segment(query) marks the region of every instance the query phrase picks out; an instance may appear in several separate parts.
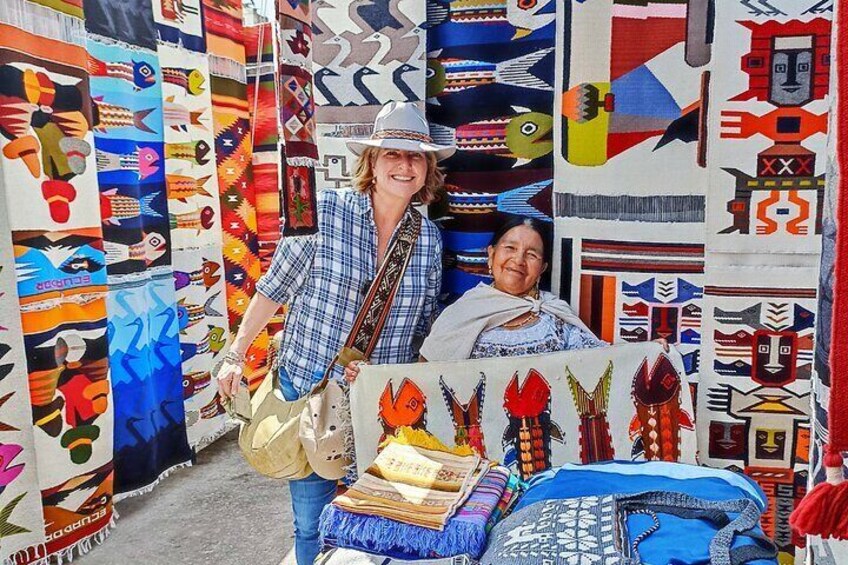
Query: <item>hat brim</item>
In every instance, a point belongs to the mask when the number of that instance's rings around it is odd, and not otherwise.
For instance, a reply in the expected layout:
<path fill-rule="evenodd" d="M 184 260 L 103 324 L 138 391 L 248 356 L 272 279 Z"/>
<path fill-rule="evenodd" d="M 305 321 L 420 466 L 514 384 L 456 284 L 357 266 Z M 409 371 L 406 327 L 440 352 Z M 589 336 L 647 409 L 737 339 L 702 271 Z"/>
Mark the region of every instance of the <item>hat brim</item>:
<path fill-rule="evenodd" d="M 358 156 L 368 147 L 375 147 L 379 148 L 430 153 L 435 153 L 438 162 L 453 155 L 456 150 L 456 146 L 449 146 L 412 140 L 398 139 L 364 139 L 362 140 L 347 140 L 346 144 L 349 150 Z"/>

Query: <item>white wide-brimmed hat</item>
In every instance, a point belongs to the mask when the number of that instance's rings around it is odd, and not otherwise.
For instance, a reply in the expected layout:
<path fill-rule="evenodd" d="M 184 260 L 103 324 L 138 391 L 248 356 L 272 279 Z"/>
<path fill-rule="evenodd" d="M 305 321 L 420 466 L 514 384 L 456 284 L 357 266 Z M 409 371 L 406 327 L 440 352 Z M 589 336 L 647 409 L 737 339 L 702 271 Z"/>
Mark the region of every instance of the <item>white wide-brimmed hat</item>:
<path fill-rule="evenodd" d="M 434 152 L 438 161 L 451 157 L 456 150 L 455 146 L 442 145 L 434 143 L 429 133 L 429 127 L 422 111 L 414 103 L 392 101 L 385 104 L 375 118 L 373 133 L 369 139 L 353 139 L 346 142 L 348 148 L 358 157 L 366 147 L 374 147 L 421 152 Z"/>

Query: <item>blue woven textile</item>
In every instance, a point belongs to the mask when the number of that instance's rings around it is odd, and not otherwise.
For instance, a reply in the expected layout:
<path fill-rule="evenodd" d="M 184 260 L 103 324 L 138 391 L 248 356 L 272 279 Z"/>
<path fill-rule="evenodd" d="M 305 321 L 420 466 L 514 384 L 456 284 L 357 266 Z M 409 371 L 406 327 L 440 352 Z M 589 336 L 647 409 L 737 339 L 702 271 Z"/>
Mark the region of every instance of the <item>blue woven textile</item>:
<path fill-rule="evenodd" d="M 566 465 L 557 470 L 550 470 L 533 478 L 515 510 L 517 512 L 539 501 L 659 491 L 685 494 L 711 501 L 722 501 L 746 498 L 755 502 L 762 512 L 766 506 L 766 497 L 758 485 L 743 475 L 725 471 L 675 463 L 655 462 L 636 463 L 619 461 L 585 465 Z M 715 526 L 703 520 L 689 520 L 659 512 L 660 528 L 639 544 L 639 553 L 644 563 L 658 563 L 678 565 L 705 565 L 709 563 L 709 543 L 716 532 Z M 643 532 L 649 525 L 647 515 L 633 515 L 627 519 L 629 533 Z M 732 548 L 755 543 L 748 536 L 736 536 Z M 749 565 L 775 565 L 777 561 L 765 559 L 750 560 Z M 752 534 L 763 535 L 760 526 L 751 529 Z"/>

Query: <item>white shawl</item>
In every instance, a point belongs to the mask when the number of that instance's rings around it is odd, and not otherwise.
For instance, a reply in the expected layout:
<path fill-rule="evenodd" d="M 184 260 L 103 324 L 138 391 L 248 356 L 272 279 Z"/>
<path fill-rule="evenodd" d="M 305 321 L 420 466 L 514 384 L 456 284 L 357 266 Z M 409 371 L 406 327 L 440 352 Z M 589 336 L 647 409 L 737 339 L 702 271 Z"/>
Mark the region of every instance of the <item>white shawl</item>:
<path fill-rule="evenodd" d="M 529 296 L 521 297 L 508 294 L 482 282 L 478 286 L 468 291 L 452 305 L 446 308 L 434 323 L 429 335 L 422 344 L 420 351 L 421 356 L 430 361 L 464 360 L 469 358 L 475 344 L 481 333 L 489 329 L 500 326 L 528 312 L 546 312 L 589 333 L 592 333 L 566 302 L 547 292 L 541 292 L 539 300 Z"/>

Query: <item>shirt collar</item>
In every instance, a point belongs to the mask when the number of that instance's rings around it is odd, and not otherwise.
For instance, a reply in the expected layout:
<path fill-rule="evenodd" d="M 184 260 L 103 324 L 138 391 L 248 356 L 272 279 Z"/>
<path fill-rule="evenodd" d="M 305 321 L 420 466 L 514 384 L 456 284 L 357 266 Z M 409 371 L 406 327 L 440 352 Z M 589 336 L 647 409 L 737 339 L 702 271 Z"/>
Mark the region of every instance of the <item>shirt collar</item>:
<path fill-rule="evenodd" d="M 355 193 L 357 197 L 356 200 L 359 212 L 362 216 L 369 219 L 372 223 L 374 222 L 373 205 L 371 200 L 371 196 L 367 193 L 356 190 Z M 401 221 L 412 213 L 412 206 L 410 203 L 407 207 Z"/>

